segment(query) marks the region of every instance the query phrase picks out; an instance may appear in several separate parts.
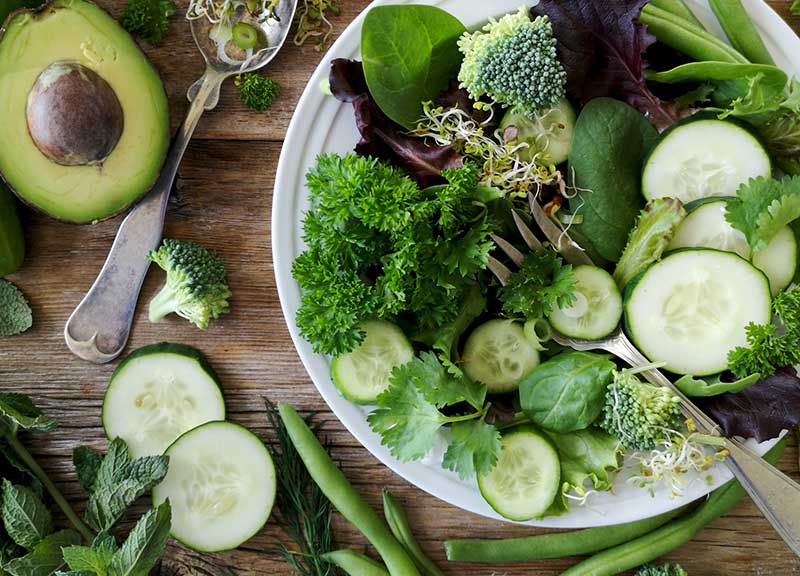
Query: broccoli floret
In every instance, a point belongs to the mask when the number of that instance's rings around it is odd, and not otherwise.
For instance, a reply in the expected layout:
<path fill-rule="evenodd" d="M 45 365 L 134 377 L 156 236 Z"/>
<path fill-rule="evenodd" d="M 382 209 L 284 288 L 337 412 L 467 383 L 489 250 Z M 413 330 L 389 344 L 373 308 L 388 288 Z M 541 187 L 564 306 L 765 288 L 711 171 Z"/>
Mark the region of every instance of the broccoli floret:
<path fill-rule="evenodd" d="M 527 7 L 523 6 L 515 13 L 505 16 L 498 21 L 492 20 L 481 30 L 471 34 L 465 33 L 459 40 L 458 44 L 464 58 L 458 77 L 462 87 L 467 89 L 471 97 L 476 100 L 486 94 L 495 101 L 509 107 L 514 107 L 532 116 L 540 109 L 555 106 L 565 94 L 566 73 L 557 56 L 556 43 L 549 20 L 546 16 L 540 16 L 531 22 Z"/>
<path fill-rule="evenodd" d="M 281 85 L 276 81 L 256 73 L 246 73 L 235 78 L 235 84 L 239 89 L 240 98 L 243 104 L 252 109 L 261 112 L 266 111 L 281 94 Z"/>
<path fill-rule="evenodd" d="M 5 280 L 0 280 L 0 336 L 12 336 L 20 334 L 28 330 L 32 325 L 32 311 L 27 301 L 21 291 L 13 284 Z"/>
<path fill-rule="evenodd" d="M 193 323 L 201 329 L 207 328 L 209 321 L 229 311 L 228 299 L 232 293 L 225 281 L 226 272 L 223 261 L 216 253 L 207 249 L 192 241 L 165 239 L 159 249 L 150 253 L 148 258 L 159 266 L 167 273 L 166 284 L 150 303 L 149 316 L 151 322 L 159 322 L 167 315 L 173 312 Z"/>
<path fill-rule="evenodd" d="M 172 0 L 129 0 L 120 19 L 122 25 L 129 33 L 138 35 L 151 44 L 158 45 L 163 41 L 167 34 L 169 26 L 169 18 L 176 13 L 177 9 Z"/>
<path fill-rule="evenodd" d="M 629 370 L 614 371 L 614 379 L 606 391 L 604 408 L 599 420 L 600 427 L 618 438 L 624 447 L 640 450 L 650 450 L 663 442 L 671 430 L 676 430 L 680 424 L 681 416 L 678 397 L 665 387 L 655 386 L 640 380 L 633 371 Z"/>
<path fill-rule="evenodd" d="M 659 566 L 651 564 L 647 564 L 643 566 L 636 572 L 635 576 L 688 576 L 688 574 L 679 564 L 673 564 L 667 563 L 663 565 Z"/>

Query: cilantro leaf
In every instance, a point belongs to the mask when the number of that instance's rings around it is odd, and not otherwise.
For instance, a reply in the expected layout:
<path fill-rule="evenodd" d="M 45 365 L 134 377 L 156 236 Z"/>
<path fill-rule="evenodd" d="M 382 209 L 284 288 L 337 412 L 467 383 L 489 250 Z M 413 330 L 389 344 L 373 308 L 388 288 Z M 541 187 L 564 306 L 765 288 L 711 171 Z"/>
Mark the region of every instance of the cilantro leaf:
<path fill-rule="evenodd" d="M 560 256 L 552 250 L 541 252 L 533 252 L 527 255 L 519 270 L 513 273 L 506 284 L 500 291 L 499 297 L 506 312 L 521 314 L 529 318 L 542 317 L 556 307 L 564 308 L 572 304 L 575 298 L 574 293 L 576 283 L 571 265 L 565 264 Z"/>
<path fill-rule="evenodd" d="M 33 402 L 29 397 L 21 394 L 8 392 L 0 392 L 0 412 L 7 423 L 11 423 L 12 429 L 19 428 L 26 430 L 38 432 L 46 432 L 54 429 L 57 425 L 56 421 L 43 413 Z"/>
<path fill-rule="evenodd" d="M 782 228 L 800 217 L 800 176 L 787 176 L 780 180 L 762 177 L 750 179 L 748 183 L 741 186 L 737 192 L 737 199 L 729 201 L 726 208 L 726 219 L 735 228 L 741 231 L 754 251 L 764 250 Z"/>
<path fill-rule="evenodd" d="M 480 419 L 453 423 L 451 427 L 452 441 L 443 457 L 442 466 L 457 473 L 461 479 L 467 479 L 476 474 L 487 474 L 495 465 L 501 448 L 500 439 L 500 434 L 495 427 Z"/>
<path fill-rule="evenodd" d="M 3 570 L 11 576 L 50 576 L 64 566 L 65 562 L 62 555 L 62 548 L 79 544 L 81 539 L 79 534 L 71 530 L 63 530 L 49 535 L 41 541 L 26 555 L 12 560 L 3 566 Z"/>
<path fill-rule="evenodd" d="M 147 576 L 156 563 L 163 552 L 169 535 L 171 520 L 171 508 L 168 500 L 146 513 L 137 523 L 120 549 L 115 552 L 110 565 L 109 576 Z"/>
<path fill-rule="evenodd" d="M 7 533 L 18 545 L 31 550 L 52 531 L 52 520 L 50 512 L 40 498 L 30 489 L 23 486 L 15 485 L 4 478 L 2 494 L 2 518 Z"/>

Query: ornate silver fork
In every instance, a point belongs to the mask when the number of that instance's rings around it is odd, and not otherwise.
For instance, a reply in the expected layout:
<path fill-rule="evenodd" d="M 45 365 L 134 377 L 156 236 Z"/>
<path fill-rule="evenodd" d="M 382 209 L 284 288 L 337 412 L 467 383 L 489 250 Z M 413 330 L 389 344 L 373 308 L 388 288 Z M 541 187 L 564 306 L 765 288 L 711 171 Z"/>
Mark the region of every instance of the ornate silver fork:
<path fill-rule="evenodd" d="M 740 441 L 722 436 L 720 427 L 687 397 L 658 369 L 642 371 L 642 376 L 655 385 L 666 386 L 679 398 L 682 413 L 693 421 L 703 432 L 721 437 L 730 455 L 723 460 L 768 520 L 796 555 L 800 556 L 800 485 L 763 459 Z M 633 367 L 645 366 L 651 362 L 630 341 L 619 326 L 612 334 L 603 339 L 594 341 L 571 338 L 553 331 L 552 338 L 559 344 L 579 351 L 602 350 L 608 352 Z M 547 214 L 533 195 L 529 194 L 529 204 L 534 219 L 544 235 L 568 263 L 593 265 L 592 260 Z M 512 211 L 513 218 L 522 238 L 531 250 L 540 251 L 546 249 L 520 216 Z M 507 257 L 519 267 L 525 256 L 509 242 L 499 236 L 493 236 L 494 241 Z M 504 286 L 513 272 L 500 261 L 490 256 L 489 268 Z"/>

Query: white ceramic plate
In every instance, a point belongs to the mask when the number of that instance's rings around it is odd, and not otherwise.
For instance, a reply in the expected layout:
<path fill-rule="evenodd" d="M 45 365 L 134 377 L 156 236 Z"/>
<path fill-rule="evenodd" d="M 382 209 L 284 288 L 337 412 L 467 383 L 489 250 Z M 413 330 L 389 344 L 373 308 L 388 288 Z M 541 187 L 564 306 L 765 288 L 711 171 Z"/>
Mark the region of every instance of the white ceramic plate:
<path fill-rule="evenodd" d="M 366 420 L 369 409 L 352 403 L 340 396 L 330 378 L 330 358 L 314 353 L 310 345 L 298 334 L 294 316 L 300 304 L 300 288 L 291 275 L 292 261 L 305 248 L 302 239 L 302 217 L 308 206 L 304 175 L 318 154 L 324 152 L 346 153 L 352 150 L 359 137 L 355 124 L 352 106 L 323 95 L 319 88 L 320 83 L 328 74 L 330 61 L 335 58 L 361 59 L 359 43 L 363 12 L 346 30 L 326 54 L 301 97 L 290 125 L 280 158 L 273 201 L 272 226 L 273 254 L 277 284 L 283 312 L 296 348 L 311 378 L 322 396 L 347 429 L 379 460 L 417 487 L 459 508 L 492 518 L 500 518 L 481 497 L 475 481 L 463 482 L 454 474 L 439 467 L 446 439 L 441 437 L 440 445 L 425 461 L 406 463 L 397 461 L 382 444 L 379 436 L 371 431 Z M 732 477 L 727 469 L 719 464 L 712 472 L 711 485 L 700 479 L 691 481 L 682 498 L 671 499 L 666 492 L 659 492 L 653 497 L 645 490 L 624 484 L 625 471 L 621 472 L 613 494 L 602 493 L 592 497 L 584 507 L 573 506 L 570 514 L 528 523 L 548 527 L 583 527 L 607 525 L 638 520 L 670 510 L 702 496 Z M 800 60 L 793 64 L 790 55 L 800 54 L 800 41 L 787 24 L 761 0 L 745 0 L 745 4 L 780 67 L 800 76 Z M 491 16 L 498 16 L 515 10 L 524 0 L 415 0 L 419 3 L 436 5 L 455 15 L 469 28 L 480 24 Z M 690 0 L 693 9 L 712 31 L 723 36 L 705 0 Z M 372 5 L 413 3 L 408 0 L 378 0 Z M 762 453 L 771 446 L 771 442 L 757 446 Z"/>

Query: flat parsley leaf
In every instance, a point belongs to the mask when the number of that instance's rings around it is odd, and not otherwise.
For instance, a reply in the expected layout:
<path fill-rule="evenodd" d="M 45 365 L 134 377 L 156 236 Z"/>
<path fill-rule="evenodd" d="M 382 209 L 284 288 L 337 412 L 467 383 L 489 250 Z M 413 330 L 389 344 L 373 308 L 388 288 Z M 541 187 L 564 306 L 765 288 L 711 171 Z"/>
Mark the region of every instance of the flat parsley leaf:
<path fill-rule="evenodd" d="M 457 473 L 461 479 L 465 480 L 476 474 L 487 474 L 495 465 L 501 448 L 499 431 L 493 426 L 481 419 L 453 423 L 451 429 L 452 441 L 444 455 L 442 466 Z"/>
<path fill-rule="evenodd" d="M 787 176 L 780 180 L 762 177 L 750 179 L 748 183 L 741 186 L 737 192 L 737 199 L 729 201 L 726 208 L 726 219 L 735 228 L 739 230 L 746 236 L 748 243 L 755 252 L 765 249 L 782 228 L 800 217 L 800 176 Z"/>
<path fill-rule="evenodd" d="M 571 265 L 565 264 L 558 254 L 549 249 L 542 252 L 533 252 L 527 255 L 519 270 L 513 274 L 500 292 L 499 297 L 506 312 L 521 314 L 529 318 L 539 318 L 550 312 L 555 307 L 565 308 L 575 301 L 574 291 L 576 283 Z"/>
<path fill-rule="evenodd" d="M 52 520 L 50 512 L 40 498 L 30 489 L 24 486 L 15 485 L 4 478 L 2 494 L 2 518 L 7 533 L 18 545 L 30 550 L 42 541 L 52 530 Z"/>
<path fill-rule="evenodd" d="M 3 570 L 11 576 L 50 576 L 55 572 L 64 567 L 65 563 L 61 548 L 79 544 L 82 539 L 77 532 L 70 530 L 63 530 L 49 535 L 42 540 L 26 555 L 12 560 L 3 566 Z"/>

